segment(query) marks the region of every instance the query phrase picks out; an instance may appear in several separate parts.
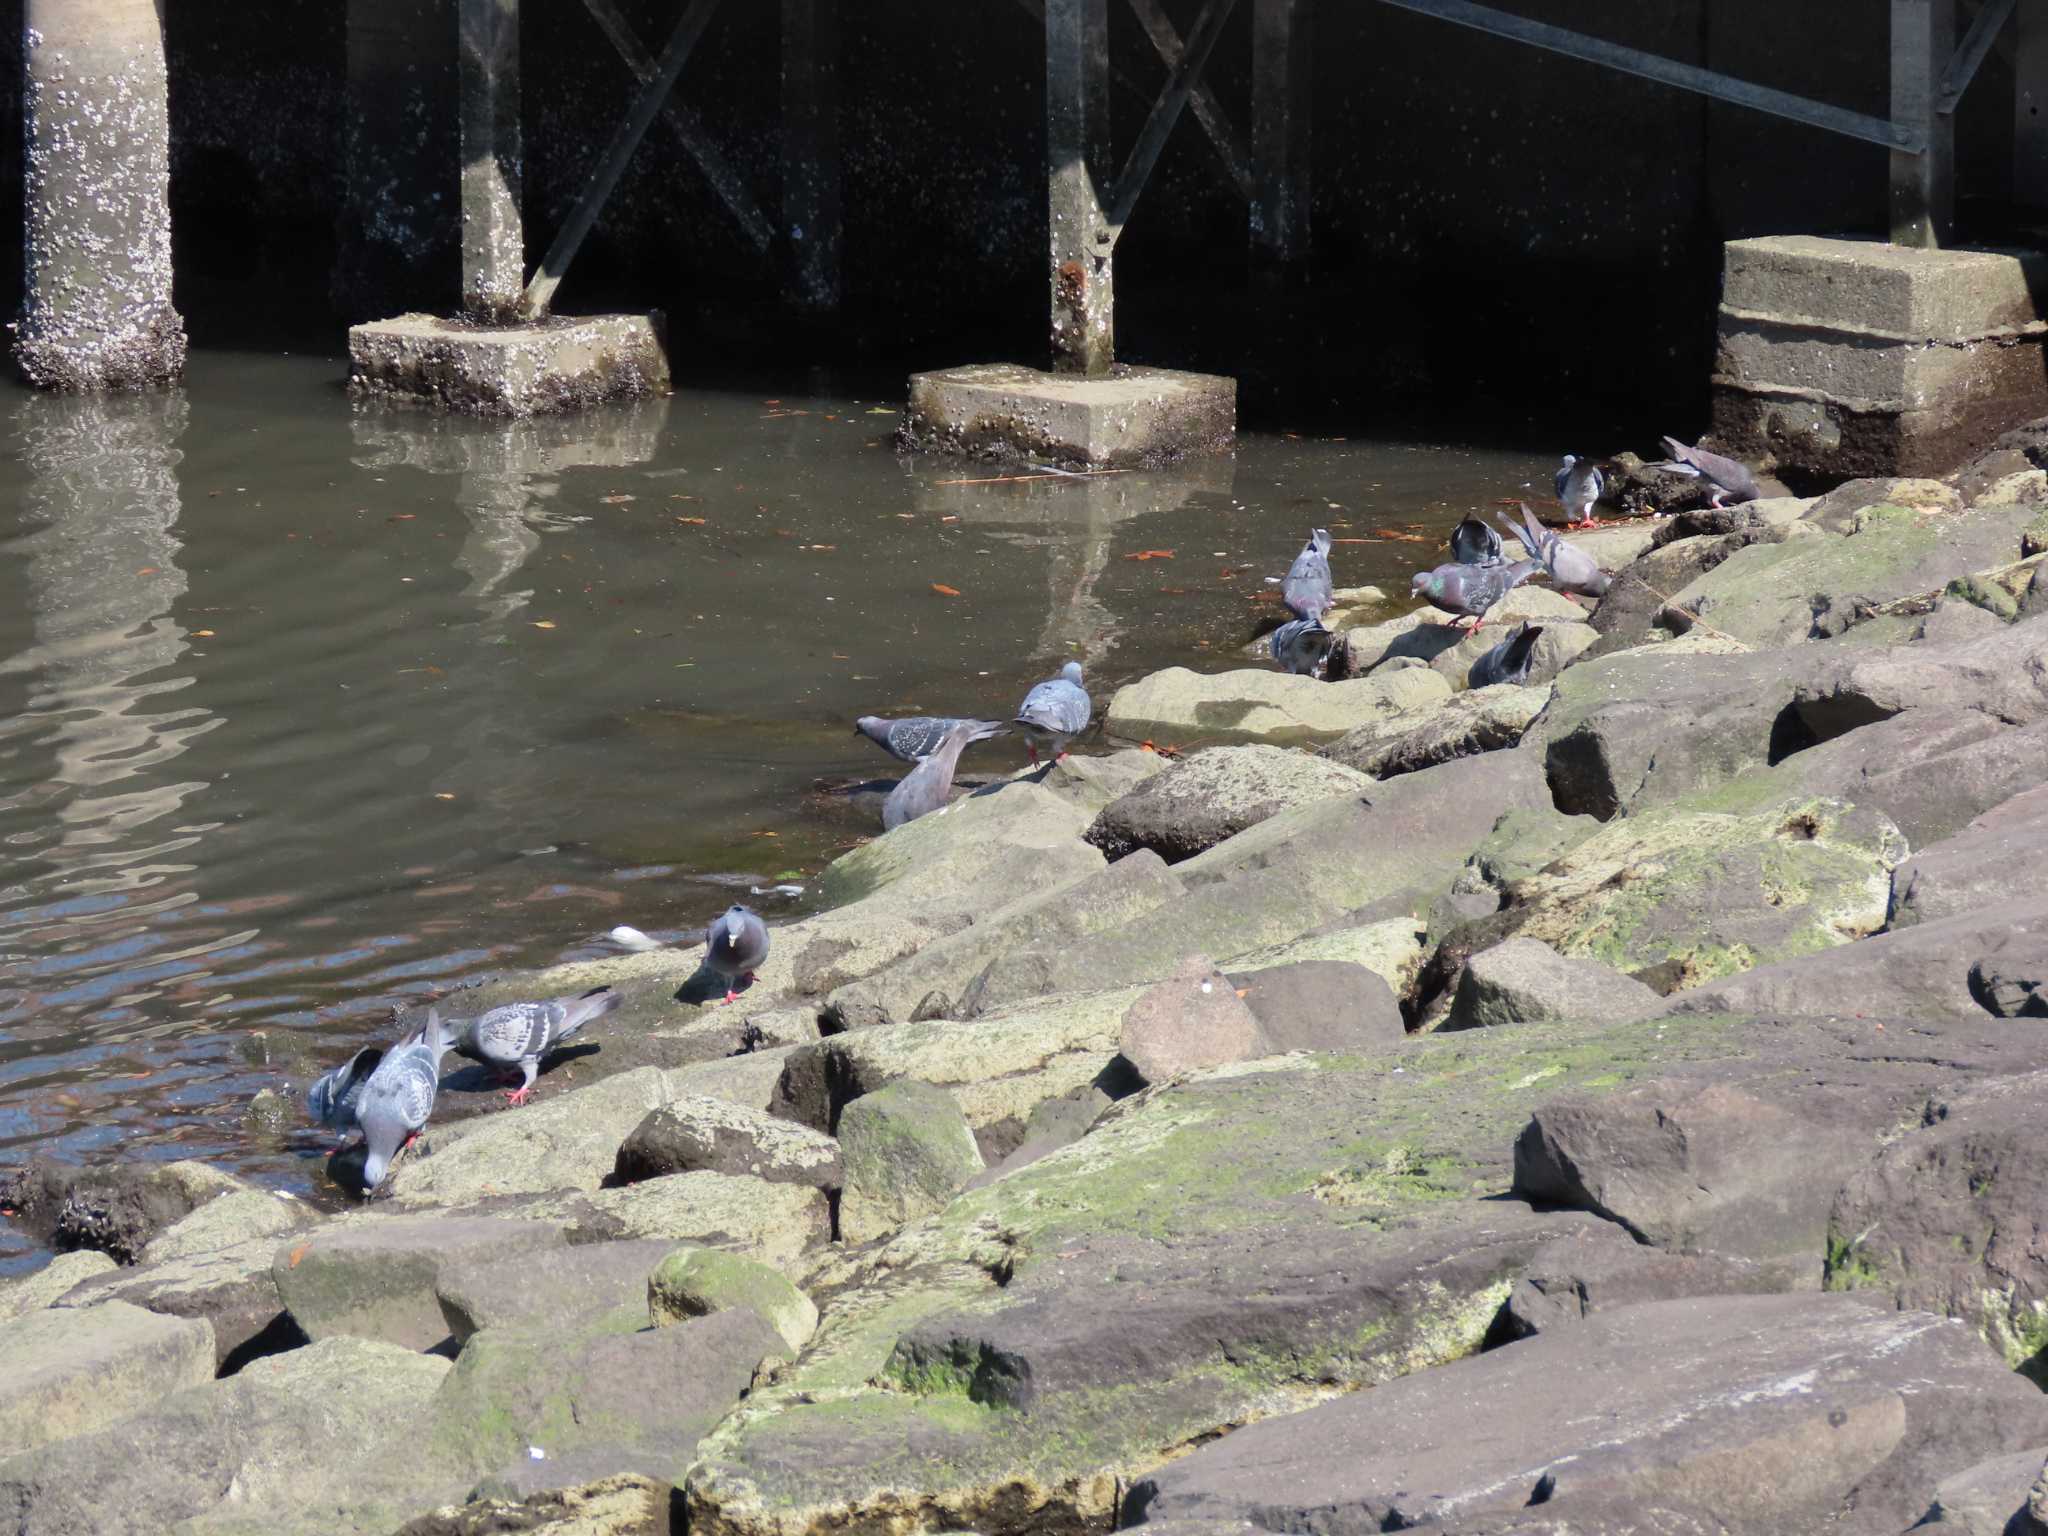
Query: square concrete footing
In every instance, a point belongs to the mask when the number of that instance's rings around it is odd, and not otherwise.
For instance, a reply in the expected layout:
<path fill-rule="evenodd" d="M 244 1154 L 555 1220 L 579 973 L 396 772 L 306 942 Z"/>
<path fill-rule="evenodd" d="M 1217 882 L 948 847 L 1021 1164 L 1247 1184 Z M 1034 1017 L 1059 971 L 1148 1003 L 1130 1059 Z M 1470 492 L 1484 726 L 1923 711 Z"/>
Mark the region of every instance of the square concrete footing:
<path fill-rule="evenodd" d="M 1715 433 L 1723 450 L 1751 458 L 1774 455 L 1779 469 L 1830 477 L 1946 474 L 2017 423 L 2048 415 L 2048 298 L 2048 257 L 2036 252 L 1914 249 L 1867 241 L 1789 235 L 1728 243 L 1713 388 Z"/>
<path fill-rule="evenodd" d="M 666 393 L 671 389 L 663 314 L 655 313 L 551 318 L 524 324 L 485 324 L 416 313 L 350 327 L 351 392 L 361 397 L 425 403 L 467 413 L 497 416 L 528 416 L 583 408 L 609 401 Z"/>
<path fill-rule="evenodd" d="M 1011 459 L 1042 459 L 1069 466 L 1122 468 L 1169 462 L 1192 455 L 1228 451 L 1234 443 L 1236 384 L 1233 378 L 1122 364 L 1102 378 L 1047 372 L 1012 364 L 984 364 L 911 375 L 907 413 L 898 438 L 909 449 Z"/>

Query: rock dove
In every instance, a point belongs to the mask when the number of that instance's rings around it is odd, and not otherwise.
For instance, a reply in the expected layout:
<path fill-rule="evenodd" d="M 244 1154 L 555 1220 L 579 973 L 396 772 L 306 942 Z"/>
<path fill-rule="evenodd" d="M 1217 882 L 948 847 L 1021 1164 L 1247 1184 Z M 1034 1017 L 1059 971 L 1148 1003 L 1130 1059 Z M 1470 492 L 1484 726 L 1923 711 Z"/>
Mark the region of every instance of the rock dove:
<path fill-rule="evenodd" d="M 522 1072 L 522 1085 L 504 1094 L 511 1106 L 525 1103 L 532 1090 L 542 1056 L 592 1021 L 614 1010 L 623 999 L 608 986 L 601 986 L 576 997 L 505 1004 L 451 1027 L 454 1051 L 470 1060 Z"/>
<path fill-rule="evenodd" d="M 365 1136 L 366 1156 L 363 1174 L 366 1199 L 381 1184 L 396 1153 L 415 1139 L 430 1117 L 436 1098 L 441 1060 L 450 1045 L 449 1033 L 436 1010 L 430 1008 L 422 1033 L 387 1051 L 365 1084 L 356 1111 Z"/>
<path fill-rule="evenodd" d="M 1271 655 L 1284 670 L 1297 675 L 1324 677 L 1334 636 L 1318 619 L 1296 619 L 1279 627 L 1271 635 Z"/>
<path fill-rule="evenodd" d="M 1594 521 L 1593 508 L 1605 492 L 1604 474 L 1592 461 L 1568 454 L 1564 456 L 1561 465 L 1555 476 L 1555 487 L 1558 500 L 1567 513 L 1568 526 L 1591 525 Z"/>
<path fill-rule="evenodd" d="M 1471 627 L 1477 629 L 1487 611 L 1541 567 L 1536 560 L 1526 560 L 1487 566 L 1443 564 L 1426 573 L 1416 573 L 1411 584 L 1411 594 L 1429 599 L 1437 607 L 1473 620 Z"/>
<path fill-rule="evenodd" d="M 711 922 L 706 932 L 706 966 L 726 980 L 725 1004 L 734 1001 L 737 995 L 733 985 L 736 980 L 752 981 L 754 973 L 765 960 L 769 951 L 769 932 L 757 914 L 744 905 L 736 904 Z"/>
<path fill-rule="evenodd" d="M 309 1085 L 305 1096 L 308 1110 L 318 1122 L 344 1137 L 351 1131 L 359 1129 L 357 1110 L 366 1083 L 384 1055 L 383 1047 L 369 1046 L 361 1049 L 348 1061 L 324 1074 Z"/>
<path fill-rule="evenodd" d="M 1739 462 L 1697 447 L 1687 447 L 1673 437 L 1666 436 L 1660 439 L 1669 459 L 1653 467 L 1704 480 L 1710 489 L 1710 504 L 1718 509 L 1730 499 L 1738 503 L 1758 499 L 1762 493 L 1751 471 Z"/>
<path fill-rule="evenodd" d="M 1328 556 L 1332 543 L 1327 529 L 1313 529 L 1307 543 L 1292 565 L 1283 583 L 1282 594 L 1285 605 L 1299 618 L 1319 620 L 1334 607 L 1333 582 Z"/>
<path fill-rule="evenodd" d="M 1525 545 L 1529 555 L 1538 560 L 1559 590 L 1598 598 L 1608 591 L 1612 579 L 1591 556 L 1541 526 L 1527 504 L 1520 505 L 1522 528 L 1512 533 Z"/>
<path fill-rule="evenodd" d="M 914 763 L 936 752 L 950 730 L 963 721 L 952 717 L 912 717 L 895 720 L 868 716 L 857 719 L 855 730 L 898 760 Z M 984 729 L 967 739 L 975 741 L 1006 733 L 1010 727 L 996 721 L 968 721 Z"/>
<path fill-rule="evenodd" d="M 1474 516 L 1468 515 L 1452 532 L 1449 543 L 1454 563 L 1469 565 L 1489 565 L 1501 562 L 1503 558 L 1502 538 L 1494 529 Z"/>
<path fill-rule="evenodd" d="M 1029 739 L 1032 765 L 1037 766 L 1039 744 L 1048 743 L 1056 761 L 1065 755 L 1066 742 L 1086 729 L 1092 714 L 1092 702 L 1082 685 L 1083 673 L 1079 662 L 1067 662 L 1057 677 L 1038 683 L 1026 694 L 1014 722 L 1024 729 Z M 1327 567 L 1323 577 L 1327 588 Z"/>
<path fill-rule="evenodd" d="M 1514 629 L 1499 643 L 1474 661 L 1468 673 L 1468 686 L 1474 689 L 1500 683 L 1522 684 L 1526 681 L 1531 664 L 1534 644 L 1543 631 L 1541 626 L 1525 621 Z"/>
<path fill-rule="evenodd" d="M 955 720 L 936 748 L 919 759 L 914 769 L 899 782 L 887 797 L 883 809 L 883 824 L 888 831 L 944 807 L 949 798 L 960 752 L 966 745 L 1006 729 L 998 723 L 970 720 Z"/>

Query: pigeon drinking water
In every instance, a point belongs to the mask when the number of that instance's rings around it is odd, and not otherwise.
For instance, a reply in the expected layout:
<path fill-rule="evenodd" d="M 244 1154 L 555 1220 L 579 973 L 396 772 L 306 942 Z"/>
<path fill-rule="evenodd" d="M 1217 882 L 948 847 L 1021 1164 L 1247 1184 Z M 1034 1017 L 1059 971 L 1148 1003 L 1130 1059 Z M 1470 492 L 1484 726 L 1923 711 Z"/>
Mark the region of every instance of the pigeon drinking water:
<path fill-rule="evenodd" d="M 1613 580 L 1592 557 L 1542 526 L 1525 502 L 1520 507 L 1523 525 L 1519 531 L 1509 530 L 1524 544 L 1529 555 L 1538 560 L 1558 590 L 1592 597 L 1604 596 Z"/>
<path fill-rule="evenodd" d="M 1320 678 L 1325 676 L 1334 636 L 1318 619 L 1295 619 L 1281 626 L 1272 633 L 1270 644 L 1273 658 L 1286 672 Z"/>
<path fill-rule="evenodd" d="M 437 1010 L 430 1009 L 422 1033 L 387 1051 L 365 1084 L 356 1112 L 365 1136 L 366 1156 L 363 1173 L 366 1199 L 381 1184 L 397 1151 L 415 1139 L 430 1117 L 437 1093 L 441 1059 L 452 1043 Z"/>
<path fill-rule="evenodd" d="M 726 981 L 725 1003 L 736 1001 L 735 980 L 751 981 L 757 968 L 765 962 L 769 949 L 769 932 L 757 914 L 744 905 L 735 904 L 714 920 L 706 930 L 706 966 Z"/>
<path fill-rule="evenodd" d="M 1568 526 L 1593 525 L 1593 508 L 1605 492 L 1605 479 L 1599 467 L 1590 460 L 1567 454 L 1555 476 L 1555 485 L 1558 501 L 1567 513 Z"/>
<path fill-rule="evenodd" d="M 1082 685 L 1083 673 L 1079 662 L 1067 662 L 1057 677 L 1039 683 L 1030 690 L 1020 706 L 1015 721 L 1028 734 L 1032 766 L 1037 766 L 1039 744 L 1048 743 L 1056 761 L 1066 755 L 1066 742 L 1086 729 L 1092 712 L 1092 701 Z"/>
<path fill-rule="evenodd" d="M 343 1136 L 359 1128 L 357 1109 L 366 1083 L 384 1055 L 382 1047 L 369 1046 L 361 1049 L 348 1061 L 317 1078 L 306 1090 L 307 1109 L 318 1122 Z"/>
<path fill-rule="evenodd" d="M 1534 644 L 1543 632 L 1542 627 L 1525 621 L 1514 629 L 1498 644 L 1475 660 L 1468 673 L 1468 686 L 1475 689 L 1499 683 L 1522 684 L 1526 682 L 1532 661 Z"/>
<path fill-rule="evenodd" d="M 968 744 L 1008 729 L 996 722 L 955 720 L 936 748 L 921 758 L 911 772 L 898 783 L 886 799 L 882 814 L 887 831 L 944 807 L 949 799 L 960 752 Z"/>
<path fill-rule="evenodd" d="M 1752 472 L 1739 462 L 1698 447 L 1688 447 L 1672 437 L 1664 436 L 1661 441 L 1669 459 L 1652 467 L 1702 480 L 1710 488 L 1710 505 L 1718 509 L 1731 499 L 1738 503 L 1759 499 L 1761 490 Z"/>
<path fill-rule="evenodd" d="M 1491 565 L 1503 560 L 1503 546 L 1501 537 L 1495 530 L 1474 516 L 1467 515 L 1453 530 L 1449 542 L 1454 563 L 1469 565 Z"/>
<path fill-rule="evenodd" d="M 865 716 L 856 721 L 855 730 L 898 760 L 914 763 L 936 752 L 950 730 L 963 721 L 948 717 L 912 717 L 894 720 Z M 1007 732 L 1008 727 L 999 722 L 975 721 L 968 723 L 986 727 L 980 734 L 969 737 L 971 742 Z"/>
<path fill-rule="evenodd" d="M 1334 606 L 1333 581 L 1328 556 L 1332 544 L 1327 529 L 1313 529 L 1307 543 L 1292 565 L 1283 583 L 1282 594 L 1284 603 L 1297 618 L 1321 620 Z"/>
<path fill-rule="evenodd" d="M 592 1021 L 614 1010 L 623 999 L 608 986 L 601 986 L 576 997 L 505 1004 L 465 1021 L 454 1031 L 453 1048 L 460 1055 L 485 1064 L 520 1071 L 522 1084 L 504 1095 L 511 1105 L 522 1105 L 531 1094 L 542 1056 Z"/>
<path fill-rule="evenodd" d="M 1477 629 L 1487 611 L 1541 567 L 1534 559 L 1488 566 L 1445 564 L 1412 577 L 1411 594 L 1425 598 L 1437 607 L 1472 620 L 1471 628 Z"/>

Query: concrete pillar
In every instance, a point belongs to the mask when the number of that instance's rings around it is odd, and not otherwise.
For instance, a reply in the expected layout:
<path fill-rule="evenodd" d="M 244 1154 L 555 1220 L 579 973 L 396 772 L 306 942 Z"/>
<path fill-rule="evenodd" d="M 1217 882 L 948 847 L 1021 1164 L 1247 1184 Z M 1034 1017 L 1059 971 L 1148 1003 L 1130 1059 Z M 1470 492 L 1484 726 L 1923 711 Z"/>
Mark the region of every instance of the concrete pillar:
<path fill-rule="evenodd" d="M 1313 0 L 1255 0 L 1253 15 L 1253 66 L 1252 179 L 1249 213 L 1252 270 L 1256 278 L 1291 284 L 1305 276 L 1310 243 Z"/>
<path fill-rule="evenodd" d="M 2015 110 L 2013 193 L 2015 201 L 2037 207 L 2048 207 L 2048 10 L 2036 1 L 2015 6 L 2016 50 L 2014 62 Z"/>
<path fill-rule="evenodd" d="M 458 56 L 460 87 L 462 306 L 465 315 L 487 321 L 508 320 L 517 312 L 525 285 L 522 217 L 523 145 L 521 126 L 519 0 L 458 0 Z"/>
<path fill-rule="evenodd" d="M 1052 367 L 1057 372 L 1105 376 L 1114 362 L 1112 252 L 1115 237 L 1105 214 L 1113 173 L 1109 156 L 1108 0 L 1046 0 L 1048 158 Z"/>
<path fill-rule="evenodd" d="M 454 0 L 346 0 L 345 198 L 333 284 L 336 305 L 353 321 L 412 310 L 445 311 L 461 280 L 458 183 L 461 91 L 456 60 Z"/>
<path fill-rule="evenodd" d="M 1927 248 L 1944 247 L 1952 241 L 1954 213 L 1954 115 L 1937 110 L 1942 80 L 1956 48 L 1956 0 L 1890 0 L 1891 32 L 1891 119 L 1896 125 L 1911 128 L 1925 138 L 1927 150 L 1921 155 L 1890 153 L 1890 232 L 1894 244 Z"/>
<path fill-rule="evenodd" d="M 167 382 L 181 374 L 187 349 L 183 323 L 172 302 L 166 65 L 156 0 L 27 0 L 24 9 L 24 299 L 18 322 L 17 363 L 28 382 L 65 391 L 134 388 Z"/>
<path fill-rule="evenodd" d="M 842 294 L 843 221 L 840 143 L 839 46 L 837 0 L 782 0 L 782 231 L 785 244 L 785 296 L 794 307 L 813 313 L 837 310 Z"/>

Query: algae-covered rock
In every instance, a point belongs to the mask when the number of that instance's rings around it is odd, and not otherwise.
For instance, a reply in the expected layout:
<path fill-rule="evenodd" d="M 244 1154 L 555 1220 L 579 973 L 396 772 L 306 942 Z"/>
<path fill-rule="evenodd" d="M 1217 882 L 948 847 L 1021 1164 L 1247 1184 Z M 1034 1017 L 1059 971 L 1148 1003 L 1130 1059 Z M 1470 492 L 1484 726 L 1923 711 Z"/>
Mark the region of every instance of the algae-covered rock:
<path fill-rule="evenodd" d="M 657 1328 L 735 1308 L 750 1308 L 774 1329 L 792 1355 L 801 1350 L 816 1330 L 819 1316 L 816 1306 L 778 1271 L 738 1255 L 697 1247 L 672 1249 L 655 1267 L 646 1282 L 647 1307 L 652 1324 Z"/>
<path fill-rule="evenodd" d="M 1452 1030 L 1546 1019 L 1622 1020 L 1646 1017 L 1662 1008 L 1662 998 L 1644 984 L 1590 960 L 1571 960 L 1533 939 L 1516 938 L 1473 955 L 1466 963 L 1448 1016 L 1441 1027 Z"/>
<path fill-rule="evenodd" d="M 836 1188 L 840 1181 L 840 1150 L 830 1137 L 767 1114 L 708 1097 L 688 1095 L 650 1113 L 619 1147 L 614 1176 L 623 1184 L 670 1174 L 694 1171 L 749 1175 L 773 1182 L 789 1182 L 823 1189 Z"/>
<path fill-rule="evenodd" d="M 145 1246 L 139 1260 L 144 1264 L 153 1264 L 234 1246 L 258 1238 L 278 1237 L 316 1225 L 320 1216 L 302 1201 L 282 1192 L 254 1188 L 234 1191 L 215 1198 L 161 1232 Z"/>
<path fill-rule="evenodd" d="M 901 1081 L 854 1100 L 840 1115 L 838 1129 L 845 1165 L 845 1183 L 839 1207 L 839 1235 L 849 1243 L 864 1243 L 943 1208 L 985 1166 L 972 1132 L 956 1104 L 945 1091 L 922 1082 Z"/>
<path fill-rule="evenodd" d="M 1375 777 L 1391 777 L 1460 757 L 1515 745 L 1549 700 L 1549 688 L 1496 684 L 1462 693 L 1414 723 L 1400 719 L 1366 725 L 1319 749 L 1318 756 Z"/>
<path fill-rule="evenodd" d="M 694 1171 L 649 1179 L 624 1188 L 600 1190 L 595 1195 L 570 1197 L 564 1212 L 574 1221 L 588 1214 L 594 1227 L 612 1237 L 692 1242 L 743 1254 L 780 1269 L 790 1269 L 809 1251 L 831 1239 L 830 1206 L 824 1191 L 810 1186 L 707 1171 Z"/>
<path fill-rule="evenodd" d="M 42 1269 L 0 1281 L 0 1322 L 48 1307 L 82 1281 L 117 1269 L 114 1261 L 103 1254 L 89 1250 L 55 1255 Z"/>
<path fill-rule="evenodd" d="M 0 1183 L 0 1203 L 10 1207 L 15 1224 L 59 1250 L 86 1249 L 103 1252 L 124 1263 L 134 1263 L 153 1236 L 213 1199 L 254 1187 L 206 1163 L 193 1160 L 158 1163 L 129 1162 L 79 1167 L 36 1160 Z"/>
<path fill-rule="evenodd" d="M 8 1362 L 0 1378 L 0 1444 L 15 1452 L 90 1433 L 181 1390 L 213 1379 L 215 1352 L 210 1326 L 202 1321 L 163 1317 L 119 1301 L 88 1309 L 52 1308 L 31 1312 L 0 1325 L 0 1358 Z"/>
<path fill-rule="evenodd" d="M 1369 781 L 1366 771 L 1268 745 L 1211 748 L 1194 754 L 1102 809 L 1085 837 L 1116 861 L 1139 849 L 1153 850 L 1170 864 L 1189 858 L 1242 830 L 1284 810 L 1347 793 L 1359 793 Z"/>
<path fill-rule="evenodd" d="M 1571 618 L 1548 616 L 1539 625 L 1541 631 L 1532 647 L 1523 686 L 1540 687 L 1551 683 L 1599 638 L 1580 611 L 1575 609 Z M 1505 639 L 1513 624 L 1496 629 L 1491 621 L 1485 626 L 1460 639 L 1457 644 L 1436 654 L 1428 665 L 1460 691 L 1472 687 L 1472 670 L 1479 659 Z"/>
<path fill-rule="evenodd" d="M 1444 682 L 1419 671 L 1331 683 L 1293 674 L 1249 670 L 1204 675 L 1176 666 L 1119 689 L 1111 701 L 1105 731 L 1122 739 L 1182 746 L 1264 742 L 1278 747 L 1332 741 L 1367 721 L 1408 713 L 1449 696 Z"/>
<path fill-rule="evenodd" d="M 56 1304 L 69 1307 L 90 1307 L 114 1299 L 168 1316 L 203 1320 L 211 1327 L 218 1365 L 224 1370 L 253 1354 L 272 1352 L 304 1343 L 304 1335 L 285 1317 L 273 1269 L 279 1238 L 261 1235 L 233 1245 L 93 1275 L 63 1295 Z"/>
<path fill-rule="evenodd" d="M 489 1261 L 456 1265 L 444 1270 L 437 1279 L 436 1296 L 452 1337 L 459 1344 L 485 1328 L 574 1321 L 632 1307 L 644 1300 L 647 1275 L 673 1248 L 673 1243 L 659 1239 L 580 1243 L 572 1247 L 538 1251 L 511 1265 Z"/>

